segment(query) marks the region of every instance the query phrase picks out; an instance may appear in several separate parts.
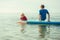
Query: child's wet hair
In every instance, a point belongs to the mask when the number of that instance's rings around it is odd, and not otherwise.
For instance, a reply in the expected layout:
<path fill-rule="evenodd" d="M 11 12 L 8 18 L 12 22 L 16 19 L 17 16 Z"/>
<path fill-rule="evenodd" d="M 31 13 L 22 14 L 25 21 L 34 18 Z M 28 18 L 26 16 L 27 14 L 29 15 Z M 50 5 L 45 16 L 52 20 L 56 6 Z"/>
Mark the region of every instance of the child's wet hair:
<path fill-rule="evenodd" d="M 25 15 L 23 14 L 25 13 L 21 13 L 21 16 Z"/>
<path fill-rule="evenodd" d="M 46 6 L 42 5 L 41 4 L 41 8 L 44 8 Z"/>

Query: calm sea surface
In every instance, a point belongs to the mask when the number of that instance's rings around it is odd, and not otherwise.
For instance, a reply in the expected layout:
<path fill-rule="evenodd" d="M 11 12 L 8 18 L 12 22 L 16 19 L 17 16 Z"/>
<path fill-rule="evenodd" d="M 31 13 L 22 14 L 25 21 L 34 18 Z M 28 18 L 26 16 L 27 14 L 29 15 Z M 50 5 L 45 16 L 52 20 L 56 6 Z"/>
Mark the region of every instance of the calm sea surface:
<path fill-rule="evenodd" d="M 19 21 L 19 15 L 17 14 L 0 14 L 0 40 L 60 40 L 60 26 L 56 25 L 50 25 L 49 29 L 47 25 L 47 32 L 45 36 L 46 36 L 45 39 L 44 39 L 40 37 L 39 36 L 40 32 L 39 34 L 38 27 L 38 25 L 26 25 L 25 30 L 25 32 L 23 33 L 20 31 L 21 27 L 22 26 L 16 23 Z M 60 21 L 60 20 L 59 16 L 54 16 L 56 17 L 51 16 L 51 21 Z M 32 20 L 36 20 L 36 18 L 34 17 L 29 17 L 31 16 L 27 17 L 31 20 L 32 18 Z"/>

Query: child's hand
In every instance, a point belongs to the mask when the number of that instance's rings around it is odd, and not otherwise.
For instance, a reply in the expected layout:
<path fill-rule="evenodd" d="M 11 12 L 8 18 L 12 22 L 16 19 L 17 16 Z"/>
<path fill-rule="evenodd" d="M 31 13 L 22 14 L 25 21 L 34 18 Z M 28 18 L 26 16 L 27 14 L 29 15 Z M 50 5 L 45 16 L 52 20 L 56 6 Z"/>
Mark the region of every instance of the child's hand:
<path fill-rule="evenodd" d="M 22 25 L 25 25 L 27 23 L 25 22 L 16 22 Z"/>

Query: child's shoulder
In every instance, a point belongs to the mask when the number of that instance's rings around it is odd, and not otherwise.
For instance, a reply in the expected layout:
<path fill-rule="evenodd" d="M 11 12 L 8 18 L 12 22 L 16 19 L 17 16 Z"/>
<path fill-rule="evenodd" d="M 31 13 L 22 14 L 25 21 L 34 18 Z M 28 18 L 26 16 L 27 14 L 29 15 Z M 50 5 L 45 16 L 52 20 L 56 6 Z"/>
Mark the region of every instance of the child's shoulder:
<path fill-rule="evenodd" d="M 49 11 L 46 9 L 42 9 L 42 11 Z"/>
<path fill-rule="evenodd" d="M 43 9 L 46 10 L 48 9 Z"/>
<path fill-rule="evenodd" d="M 48 10 L 44 8 L 45 9 L 39 9 L 42 10 Z"/>

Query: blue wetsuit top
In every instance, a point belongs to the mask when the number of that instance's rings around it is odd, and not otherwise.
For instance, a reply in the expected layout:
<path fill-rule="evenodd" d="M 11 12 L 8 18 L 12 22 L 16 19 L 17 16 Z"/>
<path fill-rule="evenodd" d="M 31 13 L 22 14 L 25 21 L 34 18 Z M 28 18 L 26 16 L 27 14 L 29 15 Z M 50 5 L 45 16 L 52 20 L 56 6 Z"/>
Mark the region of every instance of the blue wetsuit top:
<path fill-rule="evenodd" d="M 41 16 L 41 20 L 45 20 L 46 18 L 46 14 L 50 14 L 49 13 L 47 9 L 41 9 L 40 11 L 39 9 L 39 13 Z"/>

